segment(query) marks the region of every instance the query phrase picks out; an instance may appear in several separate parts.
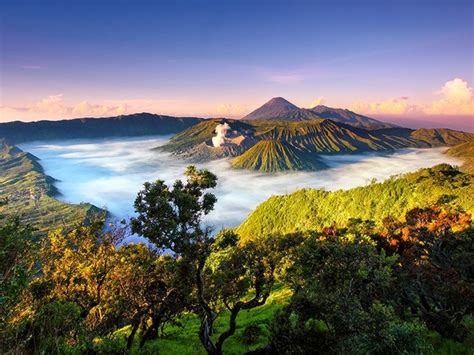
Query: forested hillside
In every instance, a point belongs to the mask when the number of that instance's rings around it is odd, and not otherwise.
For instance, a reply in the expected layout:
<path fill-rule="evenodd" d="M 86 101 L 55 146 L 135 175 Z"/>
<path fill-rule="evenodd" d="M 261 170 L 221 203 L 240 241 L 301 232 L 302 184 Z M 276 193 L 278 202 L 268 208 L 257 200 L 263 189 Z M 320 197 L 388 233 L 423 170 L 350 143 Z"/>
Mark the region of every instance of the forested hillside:
<path fill-rule="evenodd" d="M 472 280 L 474 253 L 472 218 L 458 206 L 473 211 L 471 178 L 446 164 L 359 189 L 332 193 L 315 190 L 303 190 L 289 196 L 272 198 L 257 209 L 244 226 L 236 230 L 223 230 L 213 236 L 202 218 L 212 211 L 217 200 L 211 190 L 216 187 L 217 177 L 208 171 L 189 166 L 184 173 L 185 178 L 168 185 L 164 181 L 146 182 L 134 201 L 135 215 L 130 222 L 104 230 L 101 221 L 80 226 L 69 223 L 41 238 L 33 238 L 29 225 L 15 217 L 15 211 L 0 216 L 0 333 L 0 349 L 7 354 L 76 354 L 241 354 L 248 351 L 266 355 L 295 353 L 300 354 L 471 354 L 474 347 L 474 286 Z M 147 237 L 148 243 L 123 243 L 130 232 Z M 3 145 L 3 156 L 23 156 L 14 147 Z"/>
<path fill-rule="evenodd" d="M 428 206 L 440 201 L 461 207 L 470 213 L 474 212 L 474 180 L 472 176 L 461 172 L 447 165 L 442 164 L 429 169 L 425 169 L 398 177 L 394 177 L 382 182 L 372 183 L 368 186 L 332 192 L 319 189 L 303 189 L 290 194 L 272 197 L 258 206 L 241 225 L 237 228 L 237 232 L 243 237 L 252 237 L 274 233 L 286 233 L 318 229 L 335 223 L 339 224 L 347 222 L 351 218 L 370 219 L 380 224 L 385 217 L 392 215 L 400 219 L 410 208 Z"/>
<path fill-rule="evenodd" d="M 446 154 L 459 158 L 463 161 L 463 163 L 460 168 L 461 170 L 469 173 L 474 174 L 474 142 L 466 142 L 451 148 L 446 151 Z"/>
<path fill-rule="evenodd" d="M 54 185 L 55 180 L 45 174 L 36 157 L 29 153 L 25 153 L 18 148 L 9 144 L 4 140 L 0 139 L 0 198 L 3 205 L 0 209 L 0 214 L 13 214 L 19 217 L 24 222 L 30 224 L 41 234 L 53 229 L 65 226 L 72 226 L 80 224 L 101 210 L 87 203 L 76 205 L 62 203 L 54 197 L 58 193 Z"/>

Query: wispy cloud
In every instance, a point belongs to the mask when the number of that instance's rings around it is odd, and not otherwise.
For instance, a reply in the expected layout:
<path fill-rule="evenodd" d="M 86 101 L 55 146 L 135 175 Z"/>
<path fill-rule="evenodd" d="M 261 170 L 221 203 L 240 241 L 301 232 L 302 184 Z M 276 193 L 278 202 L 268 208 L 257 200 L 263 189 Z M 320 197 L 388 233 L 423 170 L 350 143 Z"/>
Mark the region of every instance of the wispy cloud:
<path fill-rule="evenodd" d="M 217 112 L 219 116 L 235 118 L 237 117 L 239 118 L 250 112 L 250 111 L 247 105 L 225 104 L 219 104 L 217 108 Z"/>
<path fill-rule="evenodd" d="M 305 76 L 301 73 L 265 73 L 264 76 L 265 80 L 272 82 L 284 84 L 292 84 L 299 83 L 305 80 Z"/>
<path fill-rule="evenodd" d="M 36 65 L 23 65 L 19 66 L 23 69 L 32 70 L 38 70 L 45 69 L 47 68 L 42 66 Z"/>
<path fill-rule="evenodd" d="M 54 95 L 50 95 L 30 105 L 21 107 L 15 106 L 0 106 L 0 119 L 3 120 L 14 118 L 35 118 L 40 117 L 55 118 L 59 118 L 75 116 L 90 116 L 94 117 L 120 115 L 128 112 L 128 108 L 126 103 L 115 104 L 113 105 L 91 103 L 87 101 L 82 101 L 76 104 L 70 105 L 66 103 L 63 94 L 58 94 Z"/>

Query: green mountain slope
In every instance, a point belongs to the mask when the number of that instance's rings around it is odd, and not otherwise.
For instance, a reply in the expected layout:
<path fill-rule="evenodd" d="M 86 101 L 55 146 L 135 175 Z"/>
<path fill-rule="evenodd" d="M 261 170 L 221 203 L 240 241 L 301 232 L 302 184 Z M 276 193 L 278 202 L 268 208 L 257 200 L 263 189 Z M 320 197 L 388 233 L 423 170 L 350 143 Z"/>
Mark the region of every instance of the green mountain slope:
<path fill-rule="evenodd" d="M 232 131 L 235 131 L 247 137 L 253 136 L 255 131 L 255 126 L 249 123 L 243 121 L 227 119 L 207 119 L 173 136 L 167 144 L 159 149 L 172 152 L 178 155 L 183 154 L 188 154 L 188 151 L 203 143 L 212 146 L 211 140 L 215 133 L 216 126 L 223 123 L 228 123 L 231 127 Z"/>
<path fill-rule="evenodd" d="M 372 130 L 363 129 L 325 119 L 305 120 L 306 121 L 258 120 L 245 121 L 225 119 L 212 119 L 203 121 L 173 137 L 168 144 L 159 148 L 181 157 L 200 162 L 226 157 L 238 157 L 234 162 L 233 167 L 270 172 L 287 170 L 316 169 L 321 166 L 316 160 L 315 154 L 340 154 L 357 153 L 373 151 L 387 151 L 403 148 L 418 148 L 435 147 L 459 144 L 459 142 L 474 141 L 474 134 L 444 129 L 422 129 L 414 130 L 406 128 L 396 127 Z M 216 136 L 216 126 L 223 124 L 230 126 L 226 132 L 226 143 L 215 148 L 211 139 Z M 281 145 L 272 144 L 270 149 L 268 143 L 258 144 L 263 141 L 280 141 Z M 286 149 L 287 155 L 283 153 Z"/>
<path fill-rule="evenodd" d="M 318 170 L 325 167 L 325 164 L 320 161 L 316 154 L 299 150 L 294 146 L 287 143 L 274 140 L 262 140 L 241 155 L 233 159 L 232 164 L 234 168 L 255 170 L 263 172 L 267 172 L 271 173 L 288 170 Z"/>
<path fill-rule="evenodd" d="M 370 219 L 380 223 L 384 217 L 391 215 L 401 219 L 405 212 L 415 207 L 421 207 L 433 204 L 441 200 L 460 207 L 469 212 L 474 213 L 474 179 L 471 175 L 460 172 L 446 164 L 442 164 L 435 167 L 393 178 L 381 183 L 373 183 L 367 186 L 346 190 L 331 192 L 319 189 L 303 189 L 290 194 L 279 196 L 273 196 L 258 206 L 237 229 L 238 233 L 245 238 L 260 236 L 271 233 L 286 233 L 313 230 L 336 223 L 341 224 L 345 223 L 351 218 Z"/>
<path fill-rule="evenodd" d="M 408 139 L 402 139 L 399 141 L 381 138 L 369 131 L 334 122 L 330 120 L 322 119 L 317 120 L 298 122 L 289 122 L 279 121 L 270 123 L 263 121 L 257 122 L 257 138 L 264 139 L 272 139 L 286 142 L 297 147 L 308 151 L 326 154 L 337 153 L 344 153 L 385 150 L 400 148 L 408 146 L 412 144 Z"/>
<path fill-rule="evenodd" d="M 474 140 L 474 134 L 470 133 L 443 128 L 439 128 L 431 129 L 422 128 L 414 131 L 410 134 L 410 137 L 416 140 L 421 144 L 425 144 L 430 147 L 451 146 L 457 145 L 466 142 Z"/>
<path fill-rule="evenodd" d="M 45 233 L 49 230 L 63 226 L 71 226 L 88 219 L 101 211 L 97 208 L 87 203 L 76 205 L 63 203 L 54 198 L 58 191 L 54 186 L 55 180 L 45 174 L 36 157 L 13 146 L 0 139 L 0 200 L 8 202 L 0 208 L 0 214 L 13 214 L 18 215 L 24 220 L 29 223 L 41 234 Z"/>
<path fill-rule="evenodd" d="M 460 158 L 463 162 L 462 167 L 461 165 L 461 170 L 469 173 L 474 174 L 474 142 L 467 142 L 462 144 L 455 146 L 447 150 L 446 153 L 451 156 Z"/>

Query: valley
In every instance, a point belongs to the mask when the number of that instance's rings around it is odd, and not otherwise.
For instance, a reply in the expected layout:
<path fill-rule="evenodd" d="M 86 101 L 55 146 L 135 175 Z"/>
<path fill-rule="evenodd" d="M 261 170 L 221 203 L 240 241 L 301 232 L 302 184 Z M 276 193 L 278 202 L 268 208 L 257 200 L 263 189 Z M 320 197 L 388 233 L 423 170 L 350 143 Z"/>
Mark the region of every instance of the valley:
<path fill-rule="evenodd" d="M 257 170 L 261 172 L 272 173 L 290 170 L 320 170 L 325 167 L 320 161 L 319 155 L 356 154 L 367 152 L 390 152 L 404 148 L 428 148 L 450 146 L 474 141 L 474 134 L 446 129 L 429 129 L 387 128 L 367 130 L 336 122 L 330 119 L 295 120 L 251 120 L 247 121 L 224 119 L 210 119 L 202 122 L 172 137 L 169 143 L 158 149 L 168 152 L 192 162 L 205 162 L 225 157 L 234 158 L 232 166 L 240 169 Z"/>
<path fill-rule="evenodd" d="M 23 222 L 31 224 L 37 234 L 44 235 L 52 230 L 66 226 L 80 225 L 92 220 L 95 216 L 105 212 L 87 202 L 79 202 L 75 204 L 68 204 L 59 201 L 60 193 L 56 187 L 57 181 L 45 173 L 38 158 L 31 154 L 23 151 L 14 146 L 10 145 L 5 140 L 0 140 L 0 199 L 3 203 L 0 207 L 0 215 L 14 215 L 20 218 Z"/>
<path fill-rule="evenodd" d="M 172 143 L 169 136 L 153 136 L 149 137 L 55 141 L 49 142 L 36 142 L 20 144 L 20 148 L 41 158 L 40 162 L 47 174 L 58 180 L 54 184 L 61 193 L 59 200 L 73 204 L 86 201 L 106 210 L 116 219 L 129 218 L 134 214 L 133 203 L 136 193 L 145 181 L 153 181 L 160 177 L 168 184 L 181 177 L 185 167 L 190 163 L 186 160 L 178 159 L 167 151 L 153 149 L 158 145 L 164 147 Z M 237 227 L 255 207 L 273 195 L 287 194 L 302 188 L 323 188 L 329 191 L 365 186 L 373 180 L 383 181 L 393 175 L 410 172 L 442 163 L 460 165 L 462 160 L 443 154 L 444 148 L 431 148 L 429 149 L 403 149 L 393 152 L 369 152 L 358 154 L 321 155 L 314 163 L 326 168 L 319 171 L 292 171 L 271 174 L 250 170 L 232 169 L 231 165 L 236 161 L 226 158 L 198 163 L 197 167 L 209 169 L 219 177 L 216 191 L 218 199 L 215 210 L 205 219 L 218 230 L 224 227 Z"/>

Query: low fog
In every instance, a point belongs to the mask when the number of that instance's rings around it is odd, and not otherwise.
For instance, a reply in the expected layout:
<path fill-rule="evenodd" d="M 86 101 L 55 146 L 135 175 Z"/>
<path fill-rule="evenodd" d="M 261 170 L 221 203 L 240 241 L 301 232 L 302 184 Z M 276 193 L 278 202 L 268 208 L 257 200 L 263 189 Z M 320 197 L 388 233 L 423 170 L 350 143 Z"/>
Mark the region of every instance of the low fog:
<path fill-rule="evenodd" d="M 170 138 L 163 136 L 158 137 L 109 139 L 105 140 L 78 140 L 28 143 L 20 145 L 21 149 L 30 152 L 40 158 L 46 173 L 59 180 L 56 185 L 62 194 L 59 198 L 69 203 L 89 202 L 99 207 L 104 207 L 117 219 L 127 218 L 133 215 L 133 202 L 137 192 L 141 189 L 143 182 L 161 179 L 170 182 L 181 177 L 187 163 L 162 152 L 150 149 L 163 144 Z M 229 163 L 226 159 L 203 164 L 196 165 L 201 168 L 207 168 L 218 176 L 218 186 L 215 191 L 218 201 L 215 211 L 208 217 L 208 222 L 218 229 L 239 225 L 257 205 L 272 195 L 289 193 L 304 187 L 323 188 L 329 190 L 346 189 L 367 184 L 374 178 L 380 181 L 396 174 L 408 172 L 442 163 L 459 164 L 458 160 L 442 154 L 445 148 L 438 149 L 404 149 L 391 154 L 374 154 L 323 156 L 324 161 L 331 168 L 317 172 L 304 172 L 269 175 L 231 169 Z"/>

